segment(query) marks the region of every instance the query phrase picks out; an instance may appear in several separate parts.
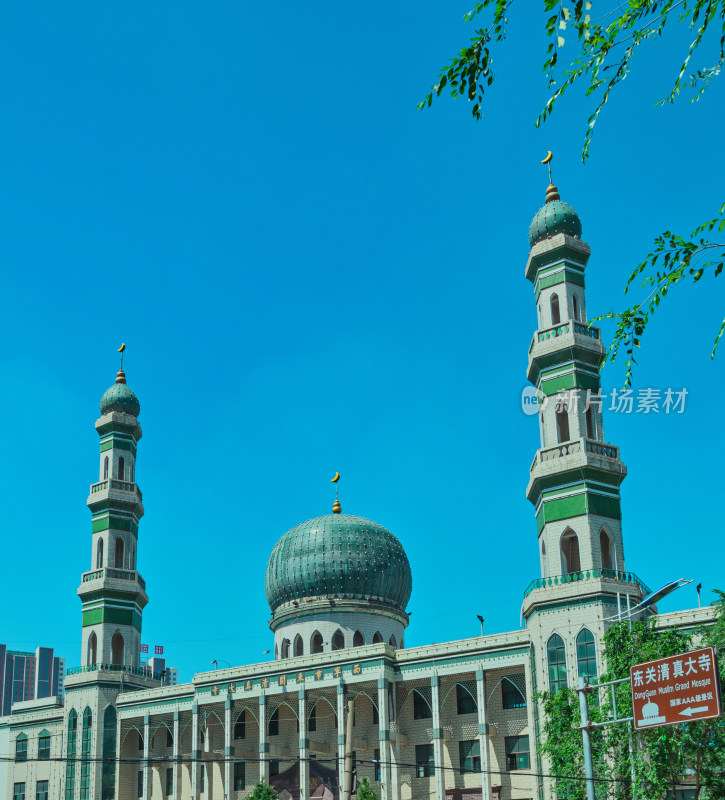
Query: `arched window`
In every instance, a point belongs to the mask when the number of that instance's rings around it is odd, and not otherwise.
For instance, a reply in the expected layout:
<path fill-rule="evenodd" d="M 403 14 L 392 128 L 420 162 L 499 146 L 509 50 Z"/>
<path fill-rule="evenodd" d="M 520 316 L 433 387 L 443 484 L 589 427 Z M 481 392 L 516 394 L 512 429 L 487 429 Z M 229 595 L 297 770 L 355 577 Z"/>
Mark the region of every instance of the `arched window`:
<path fill-rule="evenodd" d="M 603 528 L 600 533 L 600 543 L 602 567 L 604 569 L 613 569 L 612 546 L 612 541 L 606 528 Z"/>
<path fill-rule="evenodd" d="M 597 678 L 596 650 L 594 636 L 588 629 L 583 628 L 578 635 L 576 639 L 578 672 L 578 676 L 585 678 L 586 682 L 591 682 Z"/>
<path fill-rule="evenodd" d="M 246 711 L 243 709 L 234 726 L 234 740 L 242 739 L 246 739 Z"/>
<path fill-rule="evenodd" d="M 380 643 L 384 642 L 382 636 L 378 630 L 374 635 L 372 640 L 373 644 Z"/>
<path fill-rule="evenodd" d="M 74 796 L 75 778 L 77 743 L 77 714 L 75 709 L 71 709 L 68 719 L 67 754 L 66 767 L 65 794 L 65 800 L 73 800 Z"/>
<path fill-rule="evenodd" d="M 353 647 L 357 647 L 364 646 L 364 637 L 361 631 L 357 630 L 354 634 L 353 639 Z"/>
<path fill-rule="evenodd" d="M 135 465 L 133 461 L 130 465 L 130 469 L 129 467 L 130 473 L 129 478 L 130 482 L 134 482 L 135 478 Z"/>
<path fill-rule="evenodd" d="M 544 540 L 542 540 L 541 545 L 541 567 L 542 575 L 546 574 L 546 545 Z"/>
<path fill-rule="evenodd" d="M 124 640 L 122 634 L 118 631 L 116 631 L 113 636 L 111 642 L 111 655 L 112 664 L 116 665 L 120 665 L 124 663 Z"/>
<path fill-rule="evenodd" d="M 130 547 L 130 552 L 129 567 L 131 570 L 135 569 L 135 555 L 136 555 L 134 546 L 132 544 Z"/>
<path fill-rule="evenodd" d="M 389 642 L 390 646 L 394 647 L 392 648 L 397 648 L 397 643 L 395 635 L 391 635 Z"/>
<path fill-rule="evenodd" d="M 566 666 L 566 656 L 564 643 L 562 638 L 557 634 L 553 634 L 549 639 L 547 645 L 547 655 L 549 679 L 549 687 L 551 692 L 555 692 L 568 686 Z"/>
<path fill-rule="evenodd" d="M 92 710 L 88 707 L 84 710 L 83 719 L 82 738 L 81 743 L 80 800 L 90 800 L 90 779 L 91 767 L 90 756 L 91 752 L 92 716 Z"/>
<path fill-rule="evenodd" d="M 104 460 L 103 479 L 106 480 L 108 479 L 109 469 L 109 459 L 107 455 Z"/>
<path fill-rule="evenodd" d="M 38 760 L 43 761 L 50 759 L 51 739 L 50 733 L 44 729 L 39 736 L 38 745 Z"/>
<path fill-rule="evenodd" d="M 103 555 L 104 543 L 103 538 L 99 537 L 97 545 L 97 551 L 96 568 L 99 569 L 103 567 Z"/>
<path fill-rule="evenodd" d="M 118 469 L 117 478 L 122 481 L 125 480 L 125 461 L 123 457 L 119 457 L 118 462 Z"/>
<path fill-rule="evenodd" d="M 281 659 L 285 659 L 289 657 L 289 647 L 290 643 L 288 638 L 283 638 L 281 646 Z"/>
<path fill-rule="evenodd" d="M 341 630 L 337 629 L 333 635 L 331 642 L 331 649 L 334 651 L 344 649 L 345 645 L 344 636 Z"/>
<path fill-rule="evenodd" d="M 317 717 L 316 710 L 316 702 L 311 708 L 309 713 L 308 722 L 308 732 L 315 732 L 316 730 Z"/>
<path fill-rule="evenodd" d="M 91 633 L 88 639 L 87 648 L 87 665 L 93 665 L 97 663 L 97 637 L 95 632 L 91 632 Z"/>
<path fill-rule="evenodd" d="M 573 303 L 573 316 L 575 321 L 580 321 L 580 312 L 579 299 L 577 293 L 575 292 L 572 299 Z"/>
<path fill-rule="evenodd" d="M 560 315 L 559 300 L 558 295 L 555 293 L 551 295 L 550 303 L 551 315 L 551 320 L 552 326 L 560 324 L 561 319 Z"/>
<path fill-rule="evenodd" d="M 302 638 L 298 633 L 294 640 L 294 656 L 302 656 L 304 653 L 304 647 Z"/>
<path fill-rule="evenodd" d="M 272 712 L 269 721 L 269 735 L 274 736 L 279 735 L 279 707 Z"/>
<path fill-rule="evenodd" d="M 545 430 L 544 417 L 543 410 L 540 415 L 540 434 L 541 438 L 542 446 L 546 446 L 546 439 Z"/>
<path fill-rule="evenodd" d="M 28 737 L 24 733 L 20 733 L 15 740 L 15 762 L 23 762 L 27 761 L 28 747 Z"/>
<path fill-rule="evenodd" d="M 115 568 L 120 569 L 124 569 L 124 540 L 119 536 L 116 540 L 115 553 Z"/>
<path fill-rule="evenodd" d="M 594 439 L 596 438 L 595 420 L 594 416 L 593 407 L 590 405 L 585 412 L 586 429 L 587 433 L 587 438 Z"/>
<path fill-rule="evenodd" d="M 275 644 L 275 660 L 278 660 L 279 658 L 279 649 L 278 644 Z"/>
<path fill-rule="evenodd" d="M 565 574 L 577 572 L 581 571 L 580 555 L 578 537 L 574 531 L 567 529 L 563 535 L 561 541 L 562 571 Z"/>
<path fill-rule="evenodd" d="M 312 635 L 311 640 L 311 644 L 310 651 L 312 654 L 319 653 L 323 653 L 323 637 L 319 631 L 315 631 Z"/>
<path fill-rule="evenodd" d="M 101 786 L 101 800 L 114 800 L 115 784 L 116 727 L 117 723 L 116 708 L 110 704 L 104 712 L 103 721 Z"/>
<path fill-rule="evenodd" d="M 570 434 L 567 403 L 559 400 L 556 407 L 556 415 L 557 439 L 559 443 L 570 441 Z"/>

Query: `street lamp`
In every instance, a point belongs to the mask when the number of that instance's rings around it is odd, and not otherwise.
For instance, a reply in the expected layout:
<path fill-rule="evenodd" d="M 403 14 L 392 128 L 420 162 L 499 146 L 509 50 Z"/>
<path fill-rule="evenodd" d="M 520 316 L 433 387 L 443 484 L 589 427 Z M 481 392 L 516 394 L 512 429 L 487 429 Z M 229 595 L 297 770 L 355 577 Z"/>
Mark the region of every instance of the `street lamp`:
<path fill-rule="evenodd" d="M 223 659 L 215 659 L 210 662 L 213 666 L 214 665 L 216 671 L 218 668 L 218 662 L 221 661 L 231 668 L 232 665 L 227 661 Z"/>
<path fill-rule="evenodd" d="M 477 617 L 480 623 L 481 627 L 481 636 L 485 635 L 484 634 L 484 630 L 483 626 L 485 621 L 482 615 L 477 615 Z"/>

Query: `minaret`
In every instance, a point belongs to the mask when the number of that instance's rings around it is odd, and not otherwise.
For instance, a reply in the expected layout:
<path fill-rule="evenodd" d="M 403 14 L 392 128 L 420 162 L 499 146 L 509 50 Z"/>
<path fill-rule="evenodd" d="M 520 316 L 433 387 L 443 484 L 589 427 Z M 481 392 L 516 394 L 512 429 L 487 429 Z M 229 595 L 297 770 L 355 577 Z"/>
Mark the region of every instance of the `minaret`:
<path fill-rule="evenodd" d="M 605 358 L 600 329 L 586 324 L 585 272 L 591 248 L 581 239 L 582 223 L 573 208 L 560 200 L 558 189 L 550 182 L 545 197 L 545 203 L 535 216 L 529 230 L 530 249 L 525 275 L 534 285 L 538 324 L 529 348 L 528 379 L 537 389 L 540 445 L 530 469 L 527 497 L 535 507 L 541 575 L 526 590 L 523 610 L 539 660 L 539 690 L 575 684 L 577 675 L 596 672 L 596 660 L 589 661 L 583 674 L 579 653 L 587 651 L 592 660 L 608 622 L 641 599 L 646 588 L 634 574 L 626 571 L 621 527 L 620 485 L 627 474 L 617 447 L 605 441 L 601 409 L 600 368 Z M 585 616 L 592 621 L 582 634 L 582 617 L 576 609 L 589 606 Z M 547 669 L 547 647 L 560 659 Z M 558 657 L 552 648 L 552 641 L 558 649 Z"/>
<path fill-rule="evenodd" d="M 135 393 L 127 386 L 125 374 L 121 368 L 112 387 L 105 392 L 100 402 L 101 417 L 94 423 L 100 437 L 99 480 L 91 485 L 87 504 L 92 514 L 91 570 L 83 574 L 78 593 L 81 599 L 83 632 L 81 662 L 83 666 L 101 665 L 139 667 L 140 639 L 143 610 L 148 601 L 144 581 L 137 569 L 138 525 L 143 514 L 142 493 L 135 481 L 137 446 L 142 434 L 138 420 L 140 405 Z"/>

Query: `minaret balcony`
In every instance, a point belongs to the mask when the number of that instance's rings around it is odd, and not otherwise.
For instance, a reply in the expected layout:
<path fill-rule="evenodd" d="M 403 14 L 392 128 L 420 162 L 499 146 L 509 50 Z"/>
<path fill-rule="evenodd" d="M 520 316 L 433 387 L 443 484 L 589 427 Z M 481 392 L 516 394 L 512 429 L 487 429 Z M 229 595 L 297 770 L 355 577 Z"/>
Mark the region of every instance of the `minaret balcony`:
<path fill-rule="evenodd" d="M 568 320 L 552 327 L 536 331 L 532 339 L 529 349 L 528 380 L 535 384 L 542 369 L 570 360 L 580 360 L 594 365 L 598 368 L 604 358 L 606 350 L 602 343 L 600 329 L 574 320 Z"/>
<path fill-rule="evenodd" d="M 91 506 L 108 504 L 108 502 L 115 503 L 122 505 L 138 505 L 142 507 L 142 492 L 135 482 L 122 481 L 117 479 L 107 479 L 91 485 L 87 505 Z"/>
<path fill-rule="evenodd" d="M 106 567 L 82 573 L 81 584 L 77 590 L 77 594 L 82 597 L 109 590 L 135 595 L 135 600 L 142 609 L 148 602 L 145 581 L 137 571 Z"/>
<path fill-rule="evenodd" d="M 527 498 L 533 502 L 536 483 L 544 478 L 562 473 L 589 467 L 612 473 L 618 477 L 618 484 L 626 477 L 627 469 L 620 459 L 619 447 L 589 438 L 582 438 L 560 443 L 554 446 L 538 450 L 530 467 L 530 479 L 527 489 Z"/>
<path fill-rule="evenodd" d="M 108 567 L 86 572 L 82 574 L 82 583 L 84 584 L 92 581 L 96 581 L 105 579 L 123 581 L 136 581 L 140 584 L 141 588 L 145 589 L 145 581 L 137 571 L 113 568 Z"/>

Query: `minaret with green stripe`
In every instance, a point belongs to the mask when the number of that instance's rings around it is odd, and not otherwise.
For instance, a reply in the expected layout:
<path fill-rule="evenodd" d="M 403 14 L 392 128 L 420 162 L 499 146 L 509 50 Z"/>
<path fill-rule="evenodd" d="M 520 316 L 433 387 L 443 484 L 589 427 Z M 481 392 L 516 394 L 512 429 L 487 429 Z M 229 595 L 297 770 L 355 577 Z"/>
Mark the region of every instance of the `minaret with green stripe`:
<path fill-rule="evenodd" d="M 87 504 L 92 514 L 92 538 L 91 569 L 83 574 L 78 593 L 82 602 L 83 645 L 81 663 L 85 666 L 101 665 L 138 667 L 143 609 L 148 601 L 144 581 L 137 569 L 137 557 L 139 522 L 143 515 L 142 494 L 135 480 L 137 446 L 142 434 L 138 420 L 140 405 L 135 393 L 127 386 L 123 369 L 118 372 L 114 385 L 105 392 L 100 402 L 101 417 L 94 423 L 100 438 L 99 480 L 91 485 Z"/>
<path fill-rule="evenodd" d="M 550 183 L 544 205 L 532 220 L 529 233 L 530 251 L 525 276 L 533 283 L 539 324 L 529 348 L 528 379 L 537 389 L 539 426 L 541 445 L 531 465 L 527 496 L 535 508 L 542 579 L 566 582 L 625 571 L 621 523 L 620 486 L 627 473 L 616 446 L 606 443 L 603 427 L 600 368 L 606 355 L 599 328 L 588 326 L 585 293 L 585 272 L 591 249 L 581 238 L 582 225 L 575 211 L 560 199 L 557 188 Z"/>

